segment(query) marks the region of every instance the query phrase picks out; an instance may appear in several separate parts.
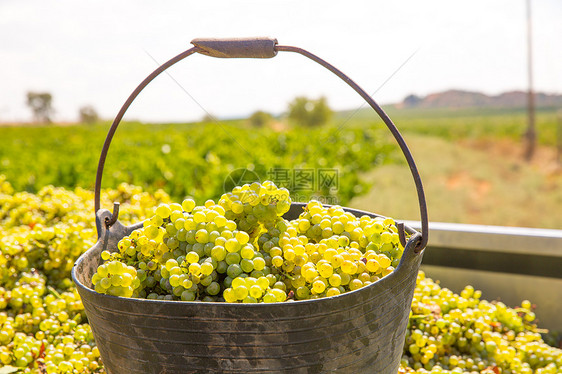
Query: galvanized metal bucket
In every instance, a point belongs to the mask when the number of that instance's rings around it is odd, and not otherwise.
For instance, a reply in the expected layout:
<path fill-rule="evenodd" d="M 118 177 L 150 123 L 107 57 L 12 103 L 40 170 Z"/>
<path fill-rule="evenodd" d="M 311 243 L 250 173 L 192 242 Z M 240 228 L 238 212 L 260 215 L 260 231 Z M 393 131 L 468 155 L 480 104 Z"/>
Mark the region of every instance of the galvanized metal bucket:
<path fill-rule="evenodd" d="M 162 65 L 139 85 L 121 109 L 110 130 L 100 157 L 95 193 L 96 222 L 99 241 L 78 259 L 72 271 L 72 276 L 80 294 L 104 364 L 108 373 L 198 373 L 205 372 L 228 373 L 382 373 L 395 374 L 398 368 L 417 274 L 427 240 L 427 214 L 422 184 L 413 159 L 398 130 L 378 105 L 357 85 L 337 69 L 310 53 L 299 48 L 277 45 L 276 39 L 257 38 L 253 39 L 197 39 L 192 42 L 195 46 Z M 240 57 L 263 58 L 276 56 L 277 51 L 297 52 L 319 63 L 336 74 L 353 88 L 377 111 L 397 140 L 408 162 L 417 187 L 422 223 L 422 234 L 399 224 L 399 232 L 405 251 L 396 270 L 379 281 L 355 291 L 328 298 L 271 304 L 234 304 L 211 302 L 185 302 L 122 298 L 96 293 L 92 288 L 91 279 L 101 261 L 102 250 L 117 251 L 117 241 L 143 225 L 124 226 L 118 220 L 118 204 L 112 213 L 100 207 L 101 178 L 106 155 L 114 132 L 131 102 L 150 81 L 171 65 L 196 52 L 216 57 Z M 294 220 L 302 211 L 303 204 L 293 204 L 285 217 Z M 374 214 L 351 209 L 345 209 L 358 216 Z M 405 232 L 411 235 L 406 243 Z"/>

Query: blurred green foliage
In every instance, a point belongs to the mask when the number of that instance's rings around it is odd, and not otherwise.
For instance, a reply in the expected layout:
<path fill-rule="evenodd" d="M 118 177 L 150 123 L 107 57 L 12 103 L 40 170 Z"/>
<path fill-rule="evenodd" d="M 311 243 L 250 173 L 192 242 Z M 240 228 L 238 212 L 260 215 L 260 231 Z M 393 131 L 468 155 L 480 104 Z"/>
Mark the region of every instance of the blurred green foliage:
<path fill-rule="evenodd" d="M 172 124 L 151 125 L 138 123 L 123 123 L 118 129 L 110 147 L 103 175 L 102 187 L 115 187 L 122 182 L 138 185 L 150 191 L 161 187 L 177 200 L 191 195 L 201 203 L 207 199 L 217 199 L 224 191 L 223 184 L 231 172 L 245 168 L 257 174 L 261 180 L 278 178 L 286 171 L 286 177 L 293 178 L 298 170 L 312 169 L 317 179 L 319 169 L 329 169 L 337 174 L 337 185 L 324 186 L 317 180 L 299 193 L 299 198 L 305 199 L 311 196 L 330 197 L 329 201 L 344 204 L 356 195 L 366 192 L 369 187 L 361 178 L 361 173 L 381 163 L 391 161 L 395 148 L 391 143 L 379 141 L 383 129 L 379 126 L 349 126 L 340 131 L 335 127 L 290 129 L 282 132 L 276 132 L 266 127 L 258 129 L 243 125 L 243 120 L 228 123 Z M 27 127 L 0 127 L 0 174 L 5 174 L 16 190 L 38 191 L 41 187 L 49 184 L 66 187 L 78 186 L 93 189 L 99 157 L 109 124 L 85 126 Z"/>

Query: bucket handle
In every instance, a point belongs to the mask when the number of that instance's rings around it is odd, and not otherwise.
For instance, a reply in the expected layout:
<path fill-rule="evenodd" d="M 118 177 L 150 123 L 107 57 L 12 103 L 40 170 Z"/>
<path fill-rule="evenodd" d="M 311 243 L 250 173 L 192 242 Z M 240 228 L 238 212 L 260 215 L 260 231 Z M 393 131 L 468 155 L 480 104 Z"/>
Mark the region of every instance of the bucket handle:
<path fill-rule="evenodd" d="M 97 170 L 95 189 L 95 213 L 100 209 L 100 196 L 102 175 L 109 146 L 117 128 L 128 108 L 141 91 L 158 75 L 176 63 L 195 53 L 220 58 L 271 58 L 276 56 L 279 51 L 298 53 L 314 61 L 333 73 L 345 82 L 361 96 L 372 108 L 384 122 L 394 137 L 407 161 L 416 187 L 419 202 L 422 232 L 421 236 L 415 235 L 409 240 L 417 240 L 414 251 L 418 253 L 426 247 L 428 240 L 428 218 L 426 201 L 422 182 L 413 157 L 401 134 L 392 121 L 377 103 L 365 91 L 346 75 L 335 67 L 317 56 L 301 48 L 290 46 L 278 45 L 275 38 L 258 37 L 254 38 L 219 39 L 207 38 L 198 38 L 192 40 L 193 47 L 183 52 L 161 65 L 139 84 L 123 105 L 112 123 L 103 146 Z M 406 242 L 403 222 L 398 224 L 398 232 L 401 243 L 405 248 Z M 117 220 L 118 210 L 115 206 L 113 216 L 105 222 L 107 228 Z"/>

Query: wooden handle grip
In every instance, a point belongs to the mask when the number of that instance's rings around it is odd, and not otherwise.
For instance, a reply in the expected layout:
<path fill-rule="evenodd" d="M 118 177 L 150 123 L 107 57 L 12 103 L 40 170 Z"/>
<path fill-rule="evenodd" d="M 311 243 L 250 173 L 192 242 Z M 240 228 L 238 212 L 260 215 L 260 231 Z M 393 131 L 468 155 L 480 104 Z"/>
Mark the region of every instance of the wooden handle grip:
<path fill-rule="evenodd" d="M 255 37 L 253 38 L 234 38 L 228 39 L 200 38 L 194 39 L 190 42 L 199 49 L 197 52 L 208 56 L 220 58 L 271 58 L 277 55 L 276 47 L 277 43 L 277 39 L 264 37 Z"/>

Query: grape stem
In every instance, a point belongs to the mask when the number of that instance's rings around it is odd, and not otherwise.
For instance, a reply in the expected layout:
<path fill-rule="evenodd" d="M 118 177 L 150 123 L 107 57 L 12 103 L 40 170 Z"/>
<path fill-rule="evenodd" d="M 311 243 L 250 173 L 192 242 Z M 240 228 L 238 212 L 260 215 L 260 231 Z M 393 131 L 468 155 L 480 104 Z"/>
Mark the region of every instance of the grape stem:
<path fill-rule="evenodd" d="M 412 319 L 423 319 L 431 316 L 431 314 L 427 314 L 425 315 L 413 315 L 409 318 Z"/>
<path fill-rule="evenodd" d="M 61 298 L 61 295 L 51 286 L 47 286 L 48 291 L 53 295 L 58 298 Z"/>

